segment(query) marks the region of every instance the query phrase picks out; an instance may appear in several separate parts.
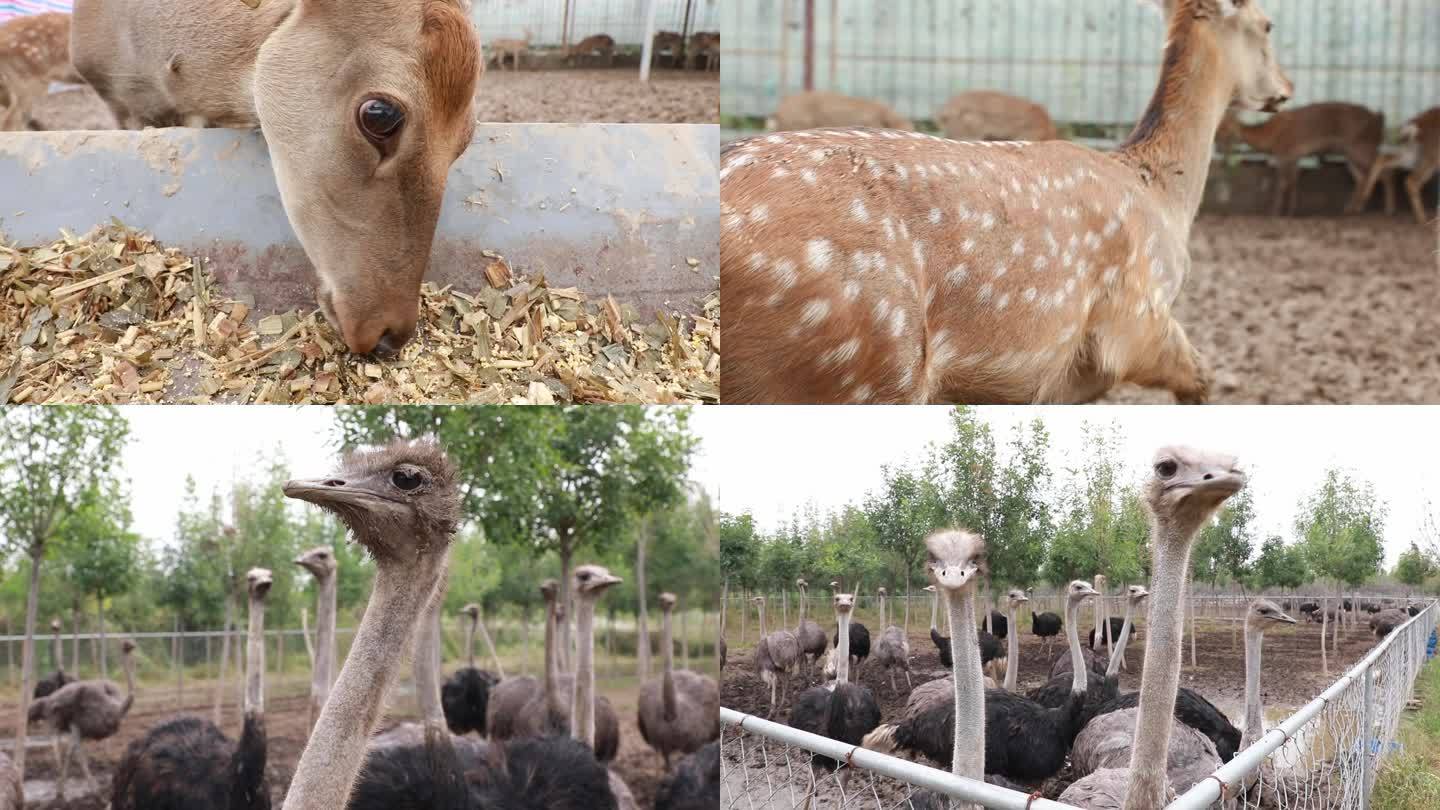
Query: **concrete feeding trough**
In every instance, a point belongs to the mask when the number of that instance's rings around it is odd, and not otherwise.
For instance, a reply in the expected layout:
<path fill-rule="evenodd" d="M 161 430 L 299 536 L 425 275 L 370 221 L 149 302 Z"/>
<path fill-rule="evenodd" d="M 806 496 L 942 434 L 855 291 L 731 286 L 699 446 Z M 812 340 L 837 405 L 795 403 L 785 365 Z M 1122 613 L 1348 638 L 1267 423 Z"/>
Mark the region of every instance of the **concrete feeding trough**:
<path fill-rule="evenodd" d="M 466 153 L 452 166 L 426 279 L 470 293 L 485 285 L 483 251 L 504 255 L 512 267 L 557 286 L 575 286 L 594 298 L 611 295 L 647 316 L 657 310 L 694 310 L 699 300 L 717 287 L 719 221 L 718 128 L 705 125 L 591 124 L 480 124 Z M 258 131 L 174 129 L 6 133 L 0 137 L 0 236 L 13 243 L 40 244 L 55 239 L 62 228 L 79 233 L 113 218 L 153 233 L 164 244 L 203 258 L 228 294 L 252 296 L 256 315 L 314 308 L 314 273 L 284 213 L 264 142 Z"/>

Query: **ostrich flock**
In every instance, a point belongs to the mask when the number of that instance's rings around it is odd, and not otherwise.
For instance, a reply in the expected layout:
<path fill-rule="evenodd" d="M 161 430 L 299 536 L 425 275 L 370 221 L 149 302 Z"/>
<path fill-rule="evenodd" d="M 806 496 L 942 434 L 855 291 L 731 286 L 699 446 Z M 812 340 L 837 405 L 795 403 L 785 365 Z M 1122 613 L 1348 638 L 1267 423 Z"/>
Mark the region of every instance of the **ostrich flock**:
<path fill-rule="evenodd" d="M 475 667 L 474 636 L 480 626 L 478 606 L 466 606 L 468 664 L 442 683 L 440 637 L 449 548 L 459 523 L 459 497 L 453 464 L 436 443 L 418 439 L 351 454 L 331 478 L 288 481 L 283 492 L 335 514 L 375 559 L 374 588 L 348 657 L 336 673 L 335 627 L 337 563 L 329 547 L 314 548 L 294 561 L 315 577 L 318 587 L 316 640 L 309 717 L 310 735 L 285 796 L 283 810 L 486 810 L 546 808 L 557 810 L 625 810 L 638 807 L 627 785 L 610 767 L 620 747 L 621 727 L 612 704 L 595 690 L 594 621 L 596 603 L 621 579 L 600 565 L 580 565 L 569 578 L 578 635 L 572 668 L 557 631 L 563 617 L 561 582 L 549 579 L 540 586 L 547 606 L 544 677 L 502 676 Z M 248 572 L 249 613 L 243 729 L 234 741 L 207 719 L 181 715 L 162 721 L 131 742 L 115 769 L 109 810 L 269 810 L 272 805 L 266 767 L 264 614 L 272 573 L 258 568 Z M 661 594 L 663 672 L 640 686 L 636 720 L 642 738 L 664 759 L 666 774 L 655 798 L 655 810 L 713 808 L 719 781 L 719 697 L 716 679 L 673 666 L 671 622 L 676 596 Z M 63 800 L 69 762 L 76 758 L 87 782 L 93 782 L 83 744 L 115 735 L 134 700 L 133 643 L 123 643 L 126 690 L 107 680 L 77 681 L 59 670 L 38 685 L 28 720 L 51 730 L 59 772 L 57 794 Z M 413 640 L 413 676 L 421 717 L 374 735 L 407 645 Z M 20 808 L 24 799 L 12 764 L 0 754 L 0 810 Z"/>
<path fill-rule="evenodd" d="M 1044 683 L 1023 693 L 1017 690 L 1019 661 L 1017 609 L 1030 599 L 1024 590 L 1009 590 L 1006 614 L 991 613 L 988 632 L 977 625 L 976 591 L 985 571 L 985 540 L 961 528 L 935 532 L 926 538 L 928 590 L 934 594 L 930 635 L 950 675 L 910 688 L 904 706 L 887 719 L 871 689 L 849 678 L 866 661 L 885 670 L 895 693 L 897 669 L 910 684 L 908 641 L 902 629 L 886 622 L 884 589 L 879 590 L 882 631 L 876 636 L 850 618 L 855 599 L 846 592 L 832 596 L 837 631 L 833 649 L 818 625 L 803 615 L 796 629 L 767 630 L 763 598 L 757 598 L 762 632 L 753 654 L 754 670 L 770 691 L 769 717 L 787 711 L 790 726 L 874 751 L 918 757 L 962 776 L 1037 795 L 1053 776 L 1071 780 L 1057 800 L 1082 808 L 1153 810 L 1204 779 L 1265 732 L 1260 687 L 1262 644 L 1267 628 L 1298 621 L 1277 603 L 1261 597 L 1251 601 L 1244 614 L 1244 706 L 1239 728 L 1203 694 L 1180 685 L 1185 590 L 1196 536 L 1225 501 L 1245 487 L 1245 478 L 1232 456 L 1173 446 L 1157 452 L 1143 492 L 1151 523 L 1152 576 L 1148 586 L 1129 585 L 1123 619 L 1107 617 L 1096 600 L 1096 629 L 1083 646 L 1077 626 L 1082 605 L 1104 590 L 1104 577 L 1072 581 L 1065 590 L 1064 614 L 1035 613 L 1031 630 L 1050 644 L 1063 630 L 1067 647 L 1049 666 Z M 1121 694 L 1119 679 L 1135 609 L 1149 600 L 1140 691 Z M 824 655 L 827 683 L 804 690 L 790 702 L 787 687 L 790 669 L 799 669 L 808 684 L 812 667 Z M 842 793 L 852 769 L 817 754 L 807 806 L 818 793 L 821 777 L 837 769 Z M 1409 617 L 1406 610 L 1371 622 L 1378 637 Z M 944 797 L 922 791 L 911 799 L 916 808 L 946 807 Z M 1265 794 L 1252 777 L 1227 789 Z M 949 636 L 942 636 L 934 618 L 943 600 Z"/>

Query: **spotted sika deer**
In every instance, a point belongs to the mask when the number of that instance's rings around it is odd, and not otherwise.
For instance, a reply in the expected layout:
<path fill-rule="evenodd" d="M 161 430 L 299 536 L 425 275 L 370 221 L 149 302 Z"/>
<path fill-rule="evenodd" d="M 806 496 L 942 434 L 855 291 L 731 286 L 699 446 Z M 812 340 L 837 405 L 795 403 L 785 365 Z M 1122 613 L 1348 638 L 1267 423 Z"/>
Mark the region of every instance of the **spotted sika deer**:
<path fill-rule="evenodd" d="M 69 44 L 71 15 L 55 12 L 13 18 L 0 25 L 0 86 L 8 95 L 7 106 L 0 115 L 0 131 L 26 129 L 33 104 L 46 95 L 50 82 L 80 82 L 71 65 Z"/>
<path fill-rule="evenodd" d="M 491 42 L 488 49 L 491 55 L 487 63 L 493 61 L 498 69 L 503 70 L 506 57 L 511 57 L 514 70 L 518 71 L 521 64 L 521 59 L 528 50 L 532 35 L 530 29 L 525 29 L 525 39 L 498 39 Z"/>
<path fill-rule="evenodd" d="M 722 301 L 732 325 L 722 397 L 728 402 L 1080 402 L 1093 400 L 1122 381 L 1169 390 L 1184 403 L 1206 402 L 1212 375 L 1171 310 L 1189 267 L 1188 236 L 1203 194 L 1216 129 L 1226 108 L 1272 109 L 1289 98 L 1293 88 L 1272 56 L 1269 20 L 1254 0 L 1171 0 L 1164 63 L 1158 88 L 1136 129 L 1116 153 L 1104 154 L 1071 143 L 953 142 L 918 133 L 856 129 L 777 133 L 733 142 L 722 152 Z"/>
<path fill-rule="evenodd" d="M 823 91 L 808 91 L 784 97 L 777 107 L 770 128 L 787 131 L 839 126 L 856 127 L 876 127 L 910 131 L 914 129 L 911 122 L 880 102 Z"/>
<path fill-rule="evenodd" d="M 565 52 L 565 60 L 573 65 L 578 65 L 580 57 L 592 56 L 605 58 L 607 66 L 613 66 L 615 42 L 611 36 L 602 33 L 586 37 L 578 43 L 568 47 Z"/>
<path fill-rule="evenodd" d="M 1271 215 L 1294 215 L 1298 205 L 1299 162 L 1305 157 L 1329 154 L 1343 155 L 1355 183 L 1355 191 L 1346 207 L 1347 211 L 1357 211 L 1364 203 L 1361 194 L 1364 181 L 1379 156 L 1379 149 L 1384 137 L 1384 115 L 1362 106 L 1338 102 L 1324 102 L 1282 111 L 1258 125 L 1244 125 L 1230 115 L 1222 122 L 1221 137 L 1237 137 L 1255 150 L 1271 155 L 1276 168 L 1276 191 Z M 1386 208 L 1391 214 L 1394 210 L 1394 191 L 1390 176 L 1385 176 Z"/>
<path fill-rule="evenodd" d="M 1424 224 L 1427 218 L 1426 209 L 1421 196 L 1422 189 L 1432 176 L 1440 171 L 1440 107 L 1434 107 L 1420 114 L 1406 123 L 1400 133 L 1401 142 L 1406 146 L 1404 153 L 1393 155 L 1382 155 L 1372 167 L 1361 193 L 1361 200 L 1368 200 L 1376 182 L 1383 178 L 1388 184 L 1394 180 L 1389 170 L 1401 166 L 1409 166 L 1410 172 L 1405 184 L 1408 197 L 1417 222 Z"/>
<path fill-rule="evenodd" d="M 1049 113 L 1043 106 L 1018 97 L 992 91 L 972 91 L 953 96 L 937 113 L 937 121 L 947 137 L 958 140 L 1048 141 L 1059 136 Z"/>
<path fill-rule="evenodd" d="M 694 70 L 703 56 L 705 64 L 703 70 L 719 72 L 720 63 L 720 32 L 696 32 L 691 38 L 689 51 L 687 55 L 689 67 Z"/>
<path fill-rule="evenodd" d="M 102 95 L 123 125 L 260 127 L 268 146 L 284 209 L 319 277 L 318 304 L 354 353 L 394 354 L 412 336 L 418 319 L 419 287 L 427 267 L 449 167 L 467 147 L 473 128 L 473 95 L 482 67 L 477 34 L 458 0 L 370 0 L 362 10 L 337 0 L 258 0 L 256 7 L 234 0 L 76 0 L 71 46 L 76 69 Z"/>

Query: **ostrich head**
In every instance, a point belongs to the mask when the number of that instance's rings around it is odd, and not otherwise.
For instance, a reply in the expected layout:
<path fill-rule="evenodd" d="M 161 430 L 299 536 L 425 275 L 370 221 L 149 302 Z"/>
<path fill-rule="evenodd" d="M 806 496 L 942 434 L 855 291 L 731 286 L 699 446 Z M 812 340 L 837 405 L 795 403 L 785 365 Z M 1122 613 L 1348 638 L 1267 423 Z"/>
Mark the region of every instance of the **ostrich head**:
<path fill-rule="evenodd" d="M 121 652 L 125 655 L 131 655 L 137 648 L 137 646 L 133 640 L 126 638 L 121 642 Z"/>
<path fill-rule="evenodd" d="M 53 632 L 58 633 L 62 630 L 62 625 L 59 619 L 52 619 L 50 623 L 50 628 Z"/>
<path fill-rule="evenodd" d="M 837 615 L 849 614 L 853 610 L 854 598 L 852 594 L 835 594 L 832 600 L 834 609 Z"/>
<path fill-rule="evenodd" d="M 593 602 L 612 586 L 621 583 L 623 579 L 610 573 L 608 569 L 602 566 L 593 564 L 580 566 L 575 569 L 573 576 L 573 582 L 576 595 L 582 599 Z"/>
<path fill-rule="evenodd" d="M 328 546 L 318 546 L 307 551 L 295 558 L 294 563 L 308 571 L 317 581 L 322 582 L 333 576 L 337 568 L 337 562 L 332 548 Z"/>
<path fill-rule="evenodd" d="M 883 585 L 877 589 L 877 593 L 882 596 L 889 595 L 887 590 Z"/>
<path fill-rule="evenodd" d="M 446 548 L 459 525 L 460 503 L 455 467 L 435 440 L 397 440 L 381 448 L 354 452 L 346 457 L 336 475 L 322 479 L 288 481 L 283 488 L 286 496 L 308 501 L 335 514 L 347 527 L 354 538 L 380 562 L 401 560 L 420 552 Z"/>
<path fill-rule="evenodd" d="M 677 598 L 675 594 L 668 592 L 664 592 L 659 595 L 659 603 L 662 610 L 666 612 L 672 611 L 677 603 Z"/>
<path fill-rule="evenodd" d="M 1007 600 L 1009 607 L 1013 608 L 1017 608 L 1022 604 L 1029 601 L 1029 598 L 1024 591 L 1017 589 L 1009 589 Z"/>
<path fill-rule="evenodd" d="M 1067 587 L 1067 603 L 1073 606 L 1077 606 L 1086 599 L 1100 594 L 1093 586 L 1082 580 L 1077 580 L 1072 581 Z"/>
<path fill-rule="evenodd" d="M 930 534 L 925 541 L 927 552 L 926 572 L 934 585 L 952 593 L 971 587 L 985 569 L 985 546 L 983 538 L 977 534 L 963 530 L 944 530 Z"/>
<path fill-rule="evenodd" d="M 804 593 L 808 588 L 808 582 L 803 578 L 797 578 L 795 582 L 796 588 Z"/>
<path fill-rule="evenodd" d="M 539 587 L 542 597 L 548 605 L 553 605 L 557 612 L 561 609 L 557 601 L 560 593 L 558 580 L 551 578 L 547 578 L 541 582 Z"/>
<path fill-rule="evenodd" d="M 262 568 L 253 568 L 248 571 L 246 576 L 248 592 L 252 598 L 263 599 L 267 596 L 273 583 L 273 576 L 270 570 Z"/>
<path fill-rule="evenodd" d="M 1237 468 L 1237 458 L 1228 454 L 1209 452 L 1182 446 L 1161 448 L 1153 458 L 1152 473 L 1145 490 L 1146 500 L 1158 523 L 1176 528 L 1181 536 L 1198 529 L 1229 498 L 1241 490 L 1246 480 L 1244 473 Z"/>
<path fill-rule="evenodd" d="M 1254 601 L 1247 610 L 1246 619 L 1246 627 L 1262 633 L 1266 627 L 1277 624 L 1297 624 L 1296 620 L 1283 611 L 1280 606 L 1268 599 L 1261 598 Z"/>
<path fill-rule="evenodd" d="M 459 613 L 468 617 L 473 621 L 477 621 L 480 614 L 480 608 L 478 604 L 474 603 L 469 603 L 460 609 Z"/>
<path fill-rule="evenodd" d="M 1127 589 L 1127 597 L 1131 605 L 1138 605 L 1140 601 L 1149 596 L 1149 591 L 1141 585 L 1130 585 Z"/>

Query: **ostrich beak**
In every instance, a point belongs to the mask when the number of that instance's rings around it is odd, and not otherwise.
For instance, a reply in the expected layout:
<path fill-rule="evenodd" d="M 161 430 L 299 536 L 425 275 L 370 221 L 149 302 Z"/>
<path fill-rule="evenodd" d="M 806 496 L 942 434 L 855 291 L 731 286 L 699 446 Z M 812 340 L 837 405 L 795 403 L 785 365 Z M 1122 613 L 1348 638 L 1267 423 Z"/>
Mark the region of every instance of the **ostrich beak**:
<path fill-rule="evenodd" d="M 282 490 L 286 497 L 302 500 L 324 507 L 339 505 L 364 506 L 376 500 L 384 500 L 357 485 L 338 478 L 325 479 L 297 479 L 288 481 L 283 485 Z"/>
<path fill-rule="evenodd" d="M 1297 620 L 1289 615 L 1285 613 L 1281 613 L 1277 620 L 1286 623 L 1292 624 L 1296 624 Z"/>

